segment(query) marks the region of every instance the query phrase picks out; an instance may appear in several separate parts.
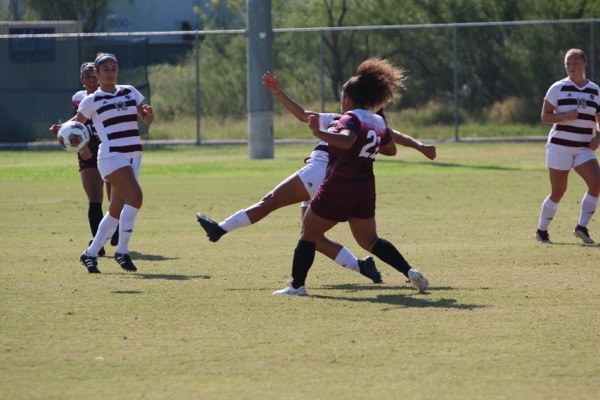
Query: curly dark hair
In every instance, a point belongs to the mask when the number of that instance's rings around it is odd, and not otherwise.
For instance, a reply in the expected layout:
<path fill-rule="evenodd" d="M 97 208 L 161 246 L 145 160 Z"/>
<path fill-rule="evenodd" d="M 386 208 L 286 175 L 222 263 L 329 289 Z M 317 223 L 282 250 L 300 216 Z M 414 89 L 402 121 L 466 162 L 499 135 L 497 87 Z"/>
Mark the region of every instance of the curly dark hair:
<path fill-rule="evenodd" d="M 361 63 L 358 68 L 355 75 L 346 82 L 342 88 L 343 92 L 350 96 L 357 107 L 369 110 L 375 112 L 393 100 L 397 94 L 398 89 L 403 88 L 406 77 L 403 69 L 394 66 L 389 61 L 376 58 L 370 58 Z"/>

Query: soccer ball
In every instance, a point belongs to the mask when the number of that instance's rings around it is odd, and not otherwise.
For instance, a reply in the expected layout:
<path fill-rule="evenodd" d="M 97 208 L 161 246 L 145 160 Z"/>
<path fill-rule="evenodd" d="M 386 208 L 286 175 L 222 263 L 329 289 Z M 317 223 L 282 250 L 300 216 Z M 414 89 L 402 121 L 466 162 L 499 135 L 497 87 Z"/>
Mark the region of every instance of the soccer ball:
<path fill-rule="evenodd" d="M 57 138 L 60 146 L 68 152 L 77 152 L 87 145 L 90 139 L 90 133 L 87 127 L 82 123 L 75 121 L 68 121 L 62 125 L 57 134 Z"/>

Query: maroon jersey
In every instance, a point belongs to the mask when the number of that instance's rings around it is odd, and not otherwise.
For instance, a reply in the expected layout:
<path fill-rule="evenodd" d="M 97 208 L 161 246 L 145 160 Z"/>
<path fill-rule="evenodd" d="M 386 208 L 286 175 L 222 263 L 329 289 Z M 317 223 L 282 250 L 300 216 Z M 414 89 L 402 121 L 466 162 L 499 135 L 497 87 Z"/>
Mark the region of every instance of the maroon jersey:
<path fill-rule="evenodd" d="M 372 218 L 375 214 L 375 178 L 373 172 L 373 163 L 381 145 L 389 143 L 392 139 L 385 122 L 380 116 L 364 110 L 357 109 L 344 114 L 332 133 L 339 132 L 344 129 L 350 130 L 356 134 L 357 138 L 353 145 L 346 150 L 329 145 L 329 161 L 325 178 L 317 194 L 311 203 L 311 208 L 317 215 L 330 220 L 344 222 L 350 217 L 357 218 Z"/>

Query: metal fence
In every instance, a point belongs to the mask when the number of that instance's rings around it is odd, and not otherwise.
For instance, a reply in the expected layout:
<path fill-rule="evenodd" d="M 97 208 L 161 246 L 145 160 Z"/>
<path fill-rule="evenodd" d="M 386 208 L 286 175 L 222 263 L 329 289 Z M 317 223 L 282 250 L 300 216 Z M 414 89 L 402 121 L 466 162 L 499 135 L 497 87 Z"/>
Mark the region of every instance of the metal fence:
<path fill-rule="evenodd" d="M 401 101 L 390 110 L 427 109 L 436 115 L 426 115 L 432 124 L 448 124 L 453 127 L 453 138 L 459 141 L 465 112 L 475 115 L 511 97 L 525 100 L 523 121 L 538 116 L 544 93 L 552 83 L 565 75 L 562 60 L 565 50 L 575 47 L 586 51 L 589 63 L 588 78 L 598 82 L 600 32 L 595 28 L 600 19 L 581 20 L 529 21 L 480 23 L 273 29 L 273 65 L 288 90 L 299 102 L 313 102 L 318 97 L 323 111 L 339 95 L 339 84 L 332 78 L 340 69 L 345 77 L 350 76 L 360 62 L 370 56 L 384 57 L 405 68 L 409 74 L 408 88 Z M 154 104 L 159 103 L 157 114 L 169 119 L 187 112 L 196 122 L 196 135 L 199 143 L 201 122 L 204 117 L 219 116 L 224 120 L 244 118 L 246 107 L 246 30 L 111 33 L 0 33 L 0 142 L 22 142 L 48 139 L 48 128 L 52 123 L 68 118 L 71 112 L 70 96 L 81 87 L 78 80 L 79 65 L 84 61 L 93 59 L 99 50 L 114 53 L 119 57 L 120 81 L 134 85 Z M 172 76 L 168 84 L 154 81 L 148 69 L 162 63 L 180 63 L 188 68 L 189 76 Z M 164 111 L 179 98 L 185 98 L 188 106 L 183 110 Z M 155 41 L 159 35 L 172 40 Z M 443 107 L 431 107 L 434 102 Z"/>

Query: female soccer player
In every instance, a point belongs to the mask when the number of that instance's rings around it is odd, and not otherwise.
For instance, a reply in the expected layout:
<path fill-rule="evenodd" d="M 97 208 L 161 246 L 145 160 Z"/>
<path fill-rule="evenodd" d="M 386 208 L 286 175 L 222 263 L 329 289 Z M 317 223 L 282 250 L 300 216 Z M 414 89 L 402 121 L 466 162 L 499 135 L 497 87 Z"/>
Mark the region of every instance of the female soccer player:
<path fill-rule="evenodd" d="M 328 143 L 321 141 L 305 161 L 306 165 L 283 181 L 257 203 L 243 210 L 238 211 L 220 223 L 215 222 L 202 213 L 197 213 L 197 219 L 206 232 L 210 241 L 215 242 L 228 232 L 256 223 L 277 209 L 293 204 L 301 203 L 301 219 L 303 218 L 310 201 L 315 195 L 325 176 L 325 172 L 329 158 Z M 377 283 L 381 283 L 381 276 L 370 256 L 360 260 L 348 249 L 339 243 L 324 237 L 317 242 L 317 250 L 341 265 L 362 274 Z M 335 126 L 341 115 L 333 113 L 320 114 L 312 111 L 308 111 L 289 97 L 283 90 L 277 77 L 270 72 L 266 72 L 263 76 L 263 83 L 266 89 L 270 92 L 299 120 L 306 123 L 310 115 L 317 115 L 321 124 L 321 129 L 326 130 Z M 424 144 L 407 135 L 394 130 L 392 134 L 396 143 L 418 150 L 428 158 L 432 160 L 436 157 L 436 150 L 435 146 Z"/>
<path fill-rule="evenodd" d="M 395 155 L 396 148 L 384 119 L 374 113 L 394 98 L 395 92 L 404 82 L 403 72 L 386 61 L 373 58 L 362 63 L 357 70 L 357 74 L 344 84 L 341 95 L 341 110 L 344 114 L 333 131 L 321 131 L 318 116 L 311 115 L 308 120 L 309 127 L 315 136 L 329 144 L 329 161 L 324 181 L 309 206 L 304 217 L 302 234 L 294 253 L 292 268 L 292 280 L 286 288 L 272 293 L 276 295 L 306 295 L 305 280 L 314 260 L 317 243 L 325 234 L 339 222 L 347 221 L 358 244 L 405 275 L 414 287 L 423 293 L 428 287 L 428 281 L 419 271 L 411 267 L 394 245 L 377 235 L 375 217 L 375 178 L 373 172 L 373 162 L 378 152 L 387 155 Z"/>
<path fill-rule="evenodd" d="M 137 271 L 131 259 L 128 246 L 138 213 L 142 205 L 143 195 L 138 180 L 142 156 L 142 145 L 139 132 L 138 117 L 146 124 L 151 124 L 155 118 L 150 105 L 143 104 L 144 97 L 134 86 L 117 84 L 118 70 L 117 58 L 113 54 L 99 53 L 95 61 L 95 65 L 99 82 L 99 89 L 92 95 L 86 97 L 80 103 L 75 120 L 81 122 L 92 119 L 101 141 L 98 153 L 98 170 L 104 180 L 110 182 L 112 188 L 109 209 L 100 223 L 98 231 L 88 249 L 81 254 L 80 260 L 90 273 L 99 273 L 97 266 L 97 254 L 119 226 L 119 239 L 114 258 L 125 271 Z"/>
<path fill-rule="evenodd" d="M 104 183 L 97 169 L 97 153 L 100 142 L 92 122 L 89 120 L 85 123 L 91 133 L 89 142 L 85 148 L 78 152 L 78 159 L 79 169 L 83 187 L 88 199 L 88 219 L 91 232 L 93 238 L 95 236 L 100 222 L 103 217 L 102 205 L 104 193 Z M 90 62 L 84 62 L 80 68 L 80 82 L 85 89 L 77 92 L 72 96 L 73 113 L 76 114 L 77 109 L 82 99 L 88 95 L 96 91 L 98 84 L 94 63 Z M 56 136 L 62 124 L 53 124 L 49 129 L 52 134 Z M 110 184 L 106 181 L 106 191 L 110 199 Z M 99 256 L 104 256 L 105 252 L 103 247 L 99 252 Z"/>
<path fill-rule="evenodd" d="M 564 64 L 567 77 L 553 84 L 546 93 L 541 114 L 541 122 L 552 124 L 546 146 L 546 167 L 548 168 L 551 187 L 551 194 L 543 201 L 535 239 L 543 243 L 552 243 L 547 230 L 558 209 L 558 204 L 567 190 L 568 176 L 571 169 L 578 173 L 585 182 L 588 188 L 582 199 L 579 220 L 573 232 L 576 237 L 588 244 L 595 243 L 588 231 L 587 226 L 596 210 L 600 193 L 600 167 L 595 152 L 600 143 L 600 87 L 586 78 L 585 71 L 588 64 L 585 54 L 580 49 L 569 49 L 565 55 Z"/>

